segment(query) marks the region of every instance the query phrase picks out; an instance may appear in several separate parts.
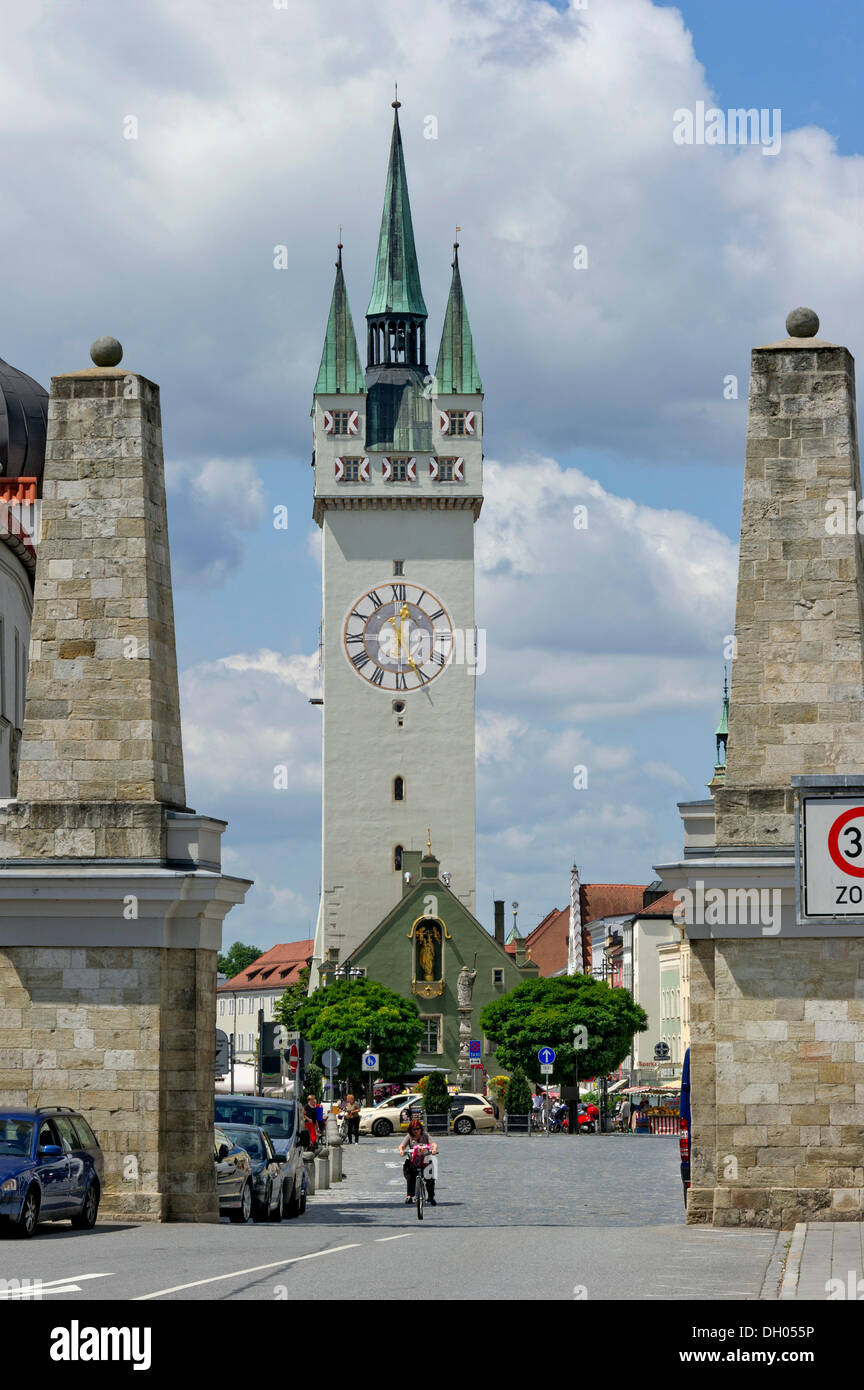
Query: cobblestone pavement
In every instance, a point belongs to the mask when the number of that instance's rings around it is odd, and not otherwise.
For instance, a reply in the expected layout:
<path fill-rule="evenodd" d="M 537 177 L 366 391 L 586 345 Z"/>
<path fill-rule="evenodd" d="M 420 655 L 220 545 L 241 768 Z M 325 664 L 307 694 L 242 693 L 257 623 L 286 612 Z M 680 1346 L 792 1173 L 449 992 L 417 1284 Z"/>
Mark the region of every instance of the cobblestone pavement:
<path fill-rule="evenodd" d="M 438 1205 L 435 1216 L 439 1226 L 557 1225 L 598 1226 L 685 1224 L 677 1137 L 632 1135 L 520 1137 L 477 1133 L 440 1138 Z M 330 1223 L 382 1220 L 398 1225 L 417 1220 L 411 1209 L 404 1206 L 405 1186 L 398 1149 L 402 1134 L 382 1140 L 371 1137 L 343 1149 L 344 1181 L 310 1201 L 306 1219 Z"/>

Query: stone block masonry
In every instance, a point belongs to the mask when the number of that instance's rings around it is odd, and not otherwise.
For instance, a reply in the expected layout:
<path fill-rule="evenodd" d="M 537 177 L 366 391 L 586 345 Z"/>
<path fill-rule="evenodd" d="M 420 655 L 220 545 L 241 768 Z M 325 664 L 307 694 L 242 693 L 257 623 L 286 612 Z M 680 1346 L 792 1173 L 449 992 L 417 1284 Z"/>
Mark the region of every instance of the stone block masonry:
<path fill-rule="evenodd" d="M 116 368 L 123 350 L 112 340 L 99 340 L 92 355 L 111 364 L 53 378 L 49 406 L 42 512 L 18 797 L 0 807 L 0 1102 L 74 1106 L 92 1123 L 106 1158 L 101 1211 L 141 1220 L 216 1221 L 218 1210 L 212 1157 L 216 964 L 223 918 L 250 885 L 221 874 L 219 839 L 225 825 L 186 809 L 158 388 L 142 376 Z"/>
<path fill-rule="evenodd" d="M 861 498 L 857 443 L 854 364 L 847 348 L 801 336 L 752 351 L 735 633 L 737 650 L 732 666 L 726 785 L 715 792 L 717 845 L 791 844 L 794 840 L 791 774 L 860 773 L 864 764 L 864 663 L 862 603 L 864 592 L 864 539 L 853 524 L 846 534 L 835 534 L 828 502 Z"/>
<path fill-rule="evenodd" d="M 35 593 L 27 706 L 19 785 L 21 801 L 92 803 L 152 801 L 183 808 L 185 798 L 158 387 L 140 375 L 99 368 L 53 379 L 50 398 L 40 550 Z"/>
<path fill-rule="evenodd" d="M 215 951 L 148 948 L 51 948 L 8 946 L 0 950 L 0 1093 L 5 1104 L 67 1105 L 81 1110 L 97 1133 L 106 1163 L 102 1211 L 142 1220 L 215 1220 L 212 1156 L 216 955 Z"/>
<path fill-rule="evenodd" d="M 864 1221 L 864 938 L 853 923 L 797 926 L 793 777 L 861 778 L 864 771 L 864 542 L 857 528 L 860 484 L 853 361 L 846 348 L 817 339 L 818 317 L 803 308 L 788 316 L 788 338 L 752 352 L 735 635 L 737 649 L 732 663 L 726 781 L 712 784 L 715 832 L 685 846 L 685 860 L 662 868 L 669 888 L 705 884 L 725 894 L 771 889 L 785 906 L 773 923 L 693 920 L 686 926 L 691 942 L 691 1178 L 687 1222 L 786 1228 L 800 1221 Z M 837 526 L 838 504 L 849 524 Z"/>
<path fill-rule="evenodd" d="M 786 1228 L 801 1220 L 861 1221 L 864 1209 L 864 938 L 692 941 L 691 990 L 691 1078 L 694 1124 L 688 1221 L 722 1226 L 747 1225 Z"/>

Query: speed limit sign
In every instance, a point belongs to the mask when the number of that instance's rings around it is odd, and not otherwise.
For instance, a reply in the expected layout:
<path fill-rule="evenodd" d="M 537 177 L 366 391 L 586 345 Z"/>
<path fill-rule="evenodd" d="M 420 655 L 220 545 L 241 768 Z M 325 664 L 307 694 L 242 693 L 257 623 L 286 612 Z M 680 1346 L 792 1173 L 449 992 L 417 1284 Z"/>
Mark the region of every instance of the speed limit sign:
<path fill-rule="evenodd" d="M 864 922 L 864 786 L 854 796 L 800 793 L 800 816 L 798 830 L 799 920 L 802 924 L 808 920 Z"/>

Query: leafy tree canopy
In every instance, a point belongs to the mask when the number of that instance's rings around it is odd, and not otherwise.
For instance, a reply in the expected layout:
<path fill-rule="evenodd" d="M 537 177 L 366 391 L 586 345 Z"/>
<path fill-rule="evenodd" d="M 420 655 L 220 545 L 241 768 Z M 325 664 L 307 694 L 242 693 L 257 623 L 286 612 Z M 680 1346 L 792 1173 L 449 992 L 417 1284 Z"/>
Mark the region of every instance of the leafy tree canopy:
<path fill-rule="evenodd" d="M 217 959 L 217 970 L 227 976 L 229 980 L 233 978 L 251 965 L 263 953 L 259 947 L 251 945 L 246 945 L 238 941 L 233 943 L 226 955 L 218 954 Z"/>
<path fill-rule="evenodd" d="M 557 1052 L 552 1078 L 553 1082 L 571 1084 L 577 1069 L 580 1078 L 601 1076 L 618 1067 L 630 1050 L 633 1035 L 648 1028 L 647 1014 L 624 988 L 614 988 L 588 975 L 530 979 L 484 1007 L 479 1016 L 480 1027 L 496 1046 L 497 1059 L 508 1068 L 522 1067 L 529 1077 L 539 1077 L 538 1049 L 549 1045 Z M 586 1047 L 574 1048 L 574 1034 L 583 1028 Z"/>
<path fill-rule="evenodd" d="M 360 1077 L 362 1073 L 361 1056 L 369 1046 L 380 1055 L 380 1076 L 385 1079 L 413 1069 L 424 1030 L 416 1002 L 372 980 L 361 978 L 356 980 L 337 981 L 313 993 L 295 1012 L 293 1025 L 312 1046 L 317 1060 L 326 1048 L 335 1048 L 341 1055 L 340 1072 L 341 1076 Z"/>

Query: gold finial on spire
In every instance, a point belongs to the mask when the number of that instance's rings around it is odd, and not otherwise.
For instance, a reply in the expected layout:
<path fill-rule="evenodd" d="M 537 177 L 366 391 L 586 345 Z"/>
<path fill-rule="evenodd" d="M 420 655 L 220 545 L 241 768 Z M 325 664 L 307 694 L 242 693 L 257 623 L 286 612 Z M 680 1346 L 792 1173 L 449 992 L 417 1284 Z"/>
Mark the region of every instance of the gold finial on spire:
<path fill-rule="evenodd" d="M 458 239 L 461 231 L 461 227 L 457 225 L 456 228 L 456 234 L 453 246 L 454 258 L 451 263 L 451 267 L 455 267 L 458 259 L 458 251 L 460 243 Z"/>
<path fill-rule="evenodd" d="M 337 245 L 337 260 L 336 264 L 337 268 L 341 268 L 342 260 L 341 252 L 343 248 L 342 237 L 342 227 L 340 224 L 339 231 L 339 239 Z"/>
<path fill-rule="evenodd" d="M 392 104 L 393 108 L 396 110 L 400 109 L 401 104 L 398 99 L 398 83 L 394 81 L 394 100 Z"/>
<path fill-rule="evenodd" d="M 431 827 L 427 827 L 427 849 L 430 854 L 432 849 L 431 838 Z"/>

